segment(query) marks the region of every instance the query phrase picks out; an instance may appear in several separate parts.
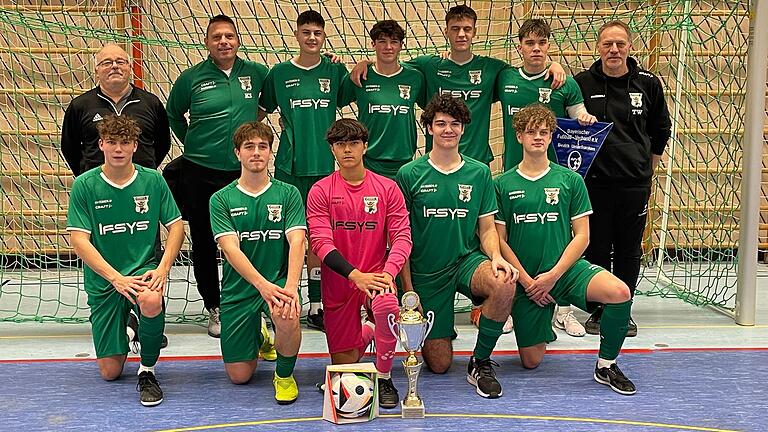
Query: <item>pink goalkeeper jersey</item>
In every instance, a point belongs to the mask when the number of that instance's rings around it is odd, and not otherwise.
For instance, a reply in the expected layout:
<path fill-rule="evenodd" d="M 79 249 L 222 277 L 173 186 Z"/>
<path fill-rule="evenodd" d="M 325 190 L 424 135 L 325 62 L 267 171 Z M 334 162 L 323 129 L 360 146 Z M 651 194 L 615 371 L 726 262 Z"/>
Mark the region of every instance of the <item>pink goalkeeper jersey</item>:
<path fill-rule="evenodd" d="M 352 265 L 362 272 L 377 272 L 386 271 L 394 277 L 398 275 L 410 253 L 412 246 L 408 212 L 401 191 L 394 181 L 366 170 L 364 181 L 360 185 L 354 186 L 347 183 L 338 171 L 320 180 L 312 186 L 307 199 L 307 220 L 309 228 L 311 250 L 323 261 L 328 253 L 335 249 Z M 344 283 L 348 281 L 323 265 L 323 285 L 326 281 L 334 286 L 339 282 Z M 388 239 L 391 246 L 387 255 Z"/>

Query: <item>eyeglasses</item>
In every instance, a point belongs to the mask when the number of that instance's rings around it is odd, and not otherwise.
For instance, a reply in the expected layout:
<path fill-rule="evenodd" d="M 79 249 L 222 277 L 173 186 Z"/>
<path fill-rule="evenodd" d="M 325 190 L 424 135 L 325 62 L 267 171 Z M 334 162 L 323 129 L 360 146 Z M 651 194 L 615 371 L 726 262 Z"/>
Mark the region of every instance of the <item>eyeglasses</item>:
<path fill-rule="evenodd" d="M 128 61 L 129 60 L 120 58 L 115 60 L 107 59 L 102 61 L 97 64 L 97 67 L 111 68 L 114 65 L 120 66 L 120 67 L 128 65 Z"/>

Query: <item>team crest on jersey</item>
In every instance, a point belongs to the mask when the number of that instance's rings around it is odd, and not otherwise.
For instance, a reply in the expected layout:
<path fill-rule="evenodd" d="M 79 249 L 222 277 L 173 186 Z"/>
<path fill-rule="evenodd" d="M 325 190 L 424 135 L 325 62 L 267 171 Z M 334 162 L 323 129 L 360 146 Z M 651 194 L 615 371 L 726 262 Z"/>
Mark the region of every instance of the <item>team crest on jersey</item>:
<path fill-rule="evenodd" d="M 282 205 L 276 204 L 267 204 L 268 216 L 268 221 L 276 223 L 282 221 Z"/>
<path fill-rule="evenodd" d="M 550 103 L 552 90 L 551 88 L 539 88 L 539 99 L 538 99 L 540 103 L 546 104 Z"/>
<path fill-rule="evenodd" d="M 146 196 L 134 196 L 133 198 L 135 205 L 135 211 L 138 213 L 143 214 L 147 213 L 149 209 L 148 204 L 148 200 L 149 196 L 144 195 Z"/>
<path fill-rule="evenodd" d="M 398 85 L 398 86 L 400 93 L 400 97 L 407 100 L 410 99 L 410 94 L 411 86 L 407 85 Z"/>
<path fill-rule="evenodd" d="M 324 93 L 330 93 L 331 91 L 331 80 L 329 79 L 320 78 L 318 79 L 319 83 L 320 91 Z"/>
<path fill-rule="evenodd" d="M 638 108 L 642 107 L 642 98 L 643 94 L 641 93 L 629 93 L 630 98 L 632 106 Z"/>
<path fill-rule="evenodd" d="M 471 84 L 476 85 L 481 84 L 482 80 L 481 76 L 482 70 L 471 70 L 467 73 L 469 73 L 469 79 Z"/>
<path fill-rule="evenodd" d="M 471 194 L 473 186 L 471 185 L 466 185 L 460 184 L 458 185 L 459 193 L 459 200 L 465 202 L 469 202 L 471 199 Z"/>
<path fill-rule="evenodd" d="M 241 89 L 244 91 L 251 91 L 252 89 L 251 78 L 250 76 L 247 76 L 243 77 L 238 77 L 239 83 L 240 81 Z"/>
<path fill-rule="evenodd" d="M 374 196 L 375 197 L 363 197 L 363 199 L 365 207 L 364 209 L 365 213 L 370 214 L 374 214 L 378 211 L 377 205 L 378 201 L 378 197 Z"/>
<path fill-rule="evenodd" d="M 557 205 L 559 202 L 559 194 L 560 188 L 544 188 L 544 192 L 546 197 L 546 203 L 552 205 Z"/>

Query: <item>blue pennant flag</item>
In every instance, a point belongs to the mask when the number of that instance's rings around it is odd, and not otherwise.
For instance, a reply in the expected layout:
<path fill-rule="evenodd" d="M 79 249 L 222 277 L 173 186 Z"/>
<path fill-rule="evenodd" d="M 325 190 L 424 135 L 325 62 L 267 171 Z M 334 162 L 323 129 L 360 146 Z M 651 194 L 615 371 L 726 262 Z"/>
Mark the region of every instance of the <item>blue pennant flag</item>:
<path fill-rule="evenodd" d="M 576 119 L 557 118 L 557 126 L 552 141 L 552 145 L 556 153 L 557 160 L 559 164 L 576 172 L 584 178 L 612 127 L 614 123 L 597 122 L 588 126 L 581 126 Z"/>

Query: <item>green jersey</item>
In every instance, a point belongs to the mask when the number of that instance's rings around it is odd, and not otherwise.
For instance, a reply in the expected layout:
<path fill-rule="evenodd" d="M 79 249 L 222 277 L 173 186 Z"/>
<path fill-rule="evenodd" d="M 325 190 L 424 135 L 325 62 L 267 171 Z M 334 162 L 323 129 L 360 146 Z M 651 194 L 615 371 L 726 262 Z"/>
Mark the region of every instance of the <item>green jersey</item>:
<path fill-rule="evenodd" d="M 405 64 L 416 68 L 424 74 L 427 85 L 427 102 L 436 94 L 449 94 L 464 101 L 471 112 L 471 123 L 465 126 L 459 149 L 462 154 L 485 163 L 489 163 L 494 159 L 489 142 L 490 116 L 494 90 L 498 74 L 503 70 L 509 68 L 508 64 L 500 60 L 484 56 L 474 55 L 467 63 L 459 64 L 449 59 L 444 59 L 436 55 L 428 55 L 414 58 Z M 432 145 L 431 135 L 426 134 L 426 151 L 431 150 Z"/>
<path fill-rule="evenodd" d="M 259 94 L 268 71 L 267 67 L 257 63 L 237 58 L 228 76 L 210 58 L 184 71 L 175 82 L 168 97 L 167 108 L 170 126 L 174 133 L 184 146 L 183 156 L 194 163 L 209 168 L 228 171 L 240 171 L 240 164 L 234 154 L 232 141 L 235 130 L 243 123 L 257 120 Z M 189 111 L 189 124 L 184 117 Z"/>
<path fill-rule="evenodd" d="M 266 280 L 276 283 L 287 278 L 289 245 L 285 234 L 297 229 L 306 230 L 305 214 L 302 200 L 296 187 L 272 178 L 270 182 L 262 191 L 255 194 L 248 192 L 239 185 L 237 179 L 211 196 L 210 203 L 211 228 L 215 239 L 227 235 L 237 236 L 241 250 L 257 270 Z M 225 260 L 223 267 L 221 298 L 222 304 L 234 303 L 259 295 L 258 290 L 246 280 Z"/>
<path fill-rule="evenodd" d="M 401 67 L 399 71 L 391 75 L 383 75 L 377 72 L 373 65 L 369 65 L 366 79 L 361 88 L 354 85 L 349 77 L 345 78 L 343 92 L 353 101 L 357 100 L 358 112 L 358 120 L 368 128 L 369 134 L 367 158 L 384 161 L 411 161 L 415 153 L 417 140 L 415 112 L 414 104 L 424 107 L 425 91 L 424 77 L 422 73 L 409 67 Z"/>
<path fill-rule="evenodd" d="M 111 182 L 102 171 L 101 167 L 94 168 L 77 177 L 72 185 L 67 218 L 67 231 L 81 231 L 90 234 L 90 241 L 105 261 L 123 276 L 136 276 L 156 267 L 158 263 L 155 257 L 155 240 L 161 223 L 167 226 L 182 218 L 179 210 L 164 179 L 159 172 L 134 164 L 135 172 L 129 181 L 121 186 Z M 108 295 L 112 289 L 111 284 L 87 266 L 84 271 L 85 288 L 89 295 L 89 303 L 96 302 L 99 296 Z"/>
<path fill-rule="evenodd" d="M 514 115 L 524 107 L 534 103 L 540 103 L 547 106 L 560 118 L 568 117 L 567 108 L 583 103 L 583 98 L 580 88 L 574 79 L 568 75 L 564 85 L 557 89 L 551 89 L 552 78 L 544 80 L 545 71 L 539 74 L 531 76 L 525 73 L 522 67 L 504 70 L 500 75 L 497 82 L 495 98 L 500 101 L 503 114 L 504 140 L 504 152 L 503 159 L 505 171 L 519 164 L 522 159 L 522 147 L 517 139 L 513 124 Z M 548 150 L 548 159 L 557 163 L 554 147 L 550 146 Z"/>
<path fill-rule="evenodd" d="M 496 222 L 505 225 L 507 230 L 507 242 L 529 275 L 534 276 L 552 269 L 556 264 L 573 237 L 571 225 L 572 220 L 591 214 L 592 210 L 585 184 L 580 175 L 555 163 L 550 163 L 550 167 L 536 178 L 526 177 L 515 167 L 495 179 L 496 197 L 498 201 L 499 211 L 496 215 Z"/>
<path fill-rule="evenodd" d="M 294 176 L 323 176 L 332 173 L 335 167 L 334 159 L 325 138 L 326 132 L 336 118 L 337 107 L 347 105 L 349 101 L 339 99 L 342 82 L 347 73 L 346 67 L 340 63 L 334 63 L 323 55 L 321 61 L 314 66 L 307 68 L 298 65 L 292 60 L 280 63 L 273 67 L 267 76 L 259 103 L 263 110 L 270 113 L 279 108 L 283 124 L 278 150 L 275 160 L 275 169 Z"/>
<path fill-rule="evenodd" d="M 477 234 L 478 218 L 496 213 L 497 205 L 493 190 L 493 183 L 489 166 L 465 156 L 458 167 L 449 172 L 442 171 L 432 164 L 427 154 L 403 166 L 397 174 L 397 182 L 403 193 L 410 214 L 411 232 L 413 244 L 420 246 L 414 248 L 410 256 L 411 273 L 424 274 L 436 273 L 455 266 L 460 258 L 479 250 L 480 243 Z"/>

